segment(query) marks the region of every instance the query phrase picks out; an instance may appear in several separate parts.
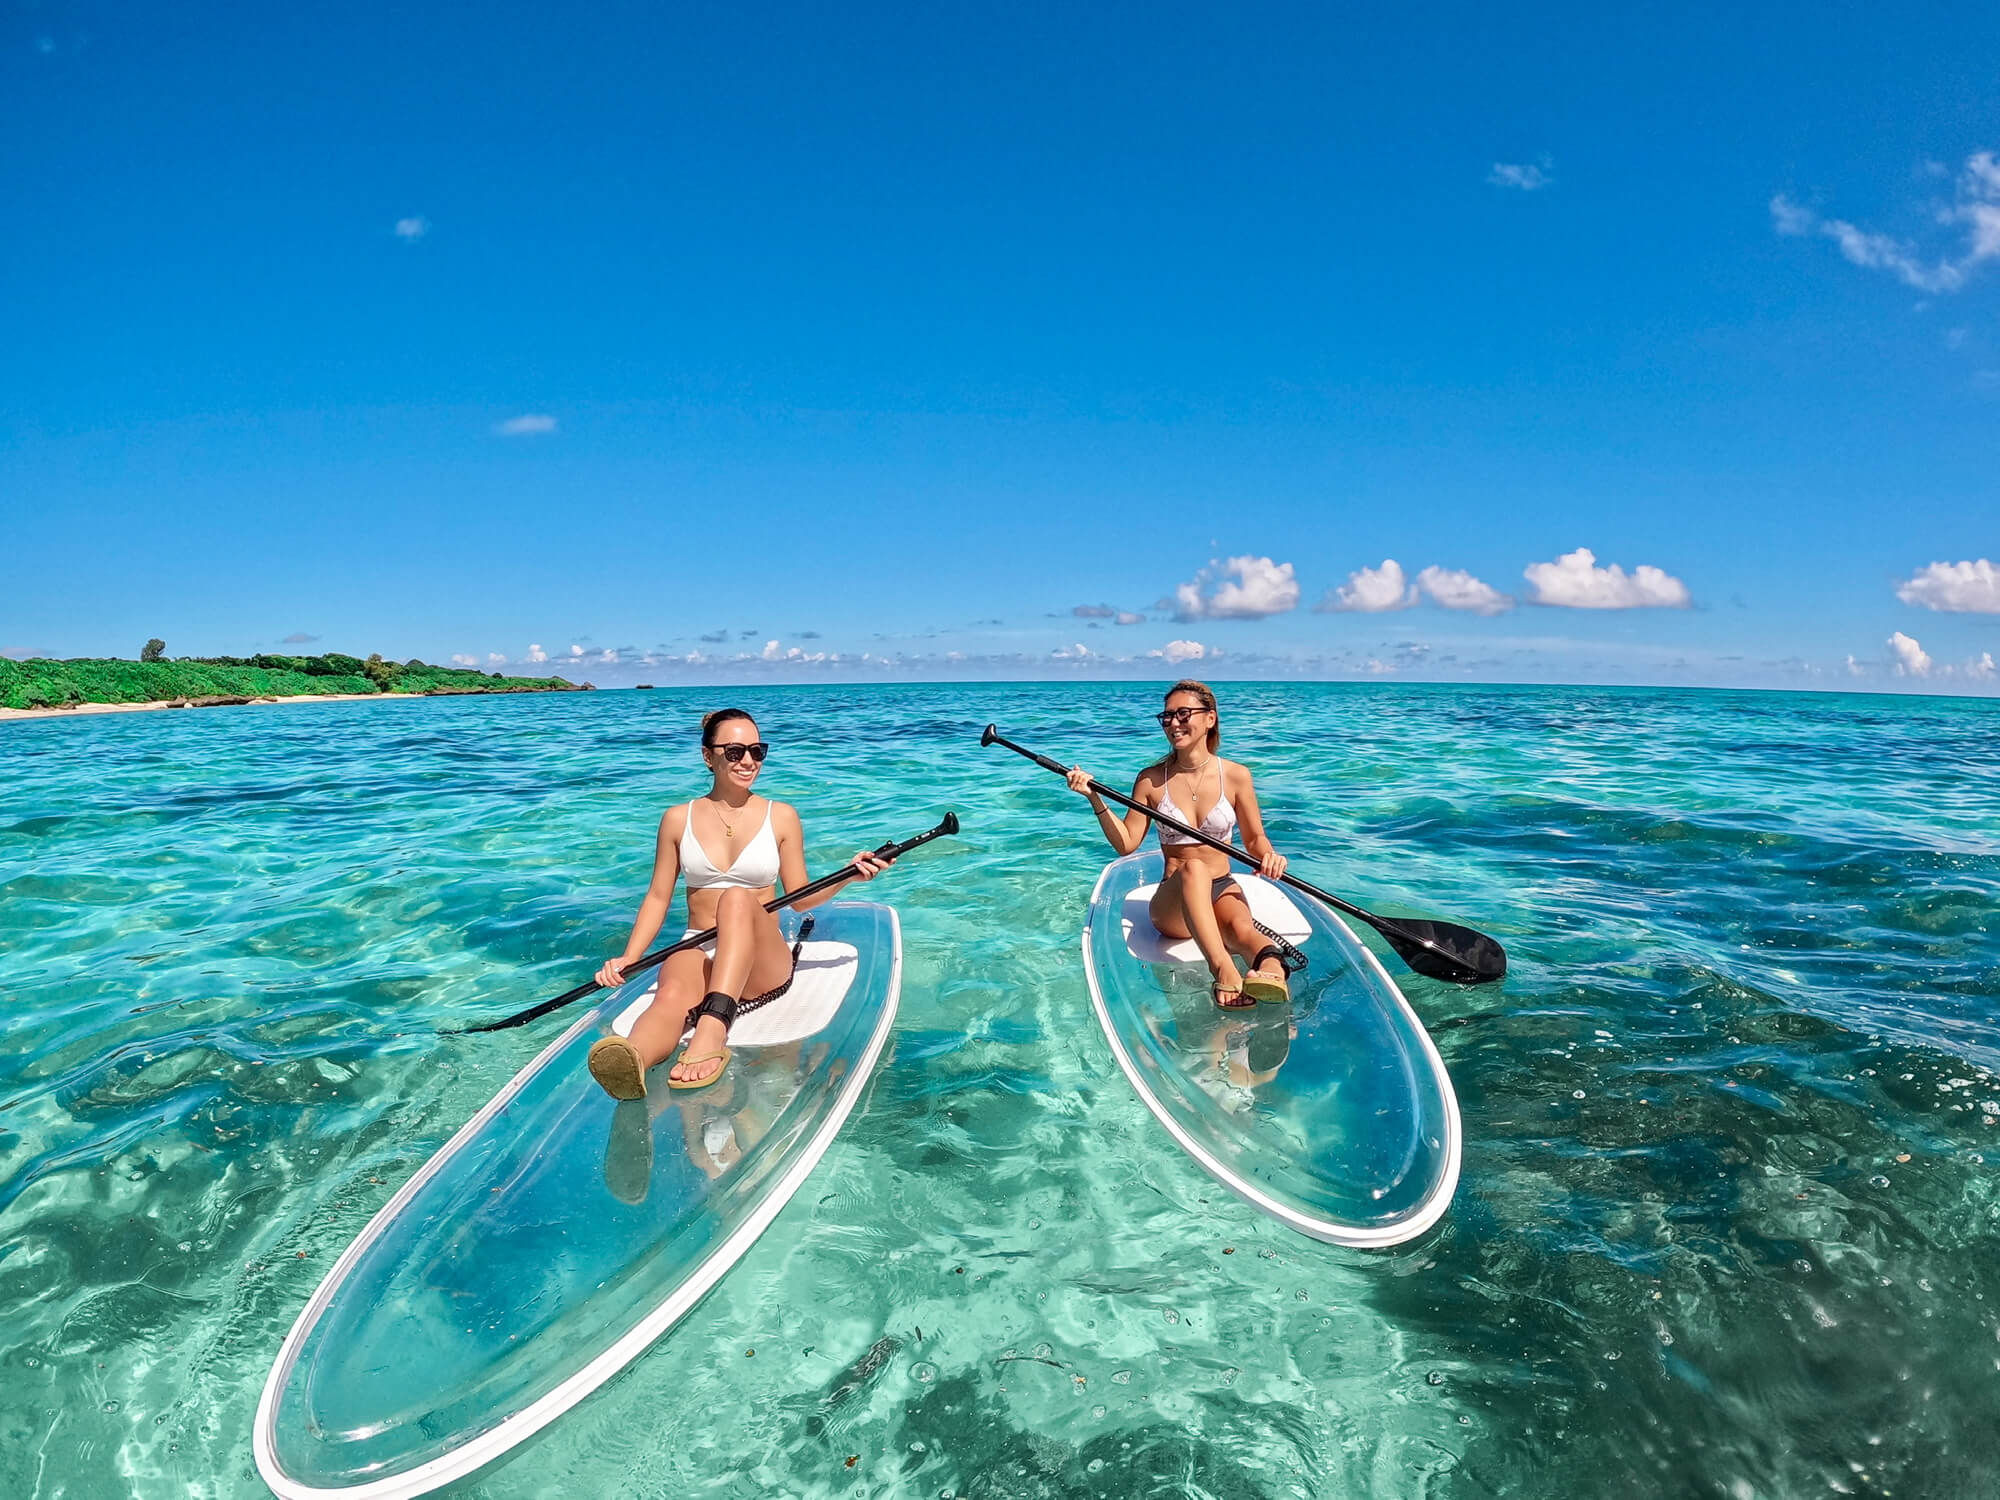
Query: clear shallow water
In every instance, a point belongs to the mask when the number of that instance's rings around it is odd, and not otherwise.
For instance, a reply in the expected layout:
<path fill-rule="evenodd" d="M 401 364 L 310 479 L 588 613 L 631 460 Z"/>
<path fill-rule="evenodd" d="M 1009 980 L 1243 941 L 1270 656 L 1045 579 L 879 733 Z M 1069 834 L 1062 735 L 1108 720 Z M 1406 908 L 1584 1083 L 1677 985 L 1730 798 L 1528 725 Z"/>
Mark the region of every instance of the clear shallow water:
<path fill-rule="evenodd" d="M 1386 910 L 1456 916 L 1500 935 L 1514 963 L 1505 985 L 1470 991 L 1406 981 L 1453 1072 L 1467 1127 L 1464 1179 L 1452 1214 L 1421 1244 L 1378 1256 L 1323 1247 L 1254 1217 L 1177 1154 L 1126 1087 L 1090 1021 L 1075 940 L 1102 848 L 1054 778 L 975 740 L 984 721 L 1117 780 L 1153 753 L 1152 686 L 740 691 L 778 747 L 766 785 L 803 809 L 819 867 L 958 808 L 965 834 L 918 854 L 874 888 L 903 912 L 908 968 L 896 1047 L 851 1126 L 761 1243 L 677 1332 L 537 1443 L 462 1493 L 1060 1496 L 1984 1494 L 2000 1454 L 2000 1081 L 2000 705 L 1972 701 L 1626 692 L 1229 685 L 1228 749 L 1256 767 L 1275 835 L 1310 878 Z M 691 720 L 714 696 L 659 692 L 223 710 L 0 725 L 0 930 L 8 1038 L 0 1082 L 0 1493 L 51 1497 L 258 1496 L 248 1429 L 270 1355 L 320 1275 L 378 1204 L 558 1027 L 445 1039 L 438 1025 L 507 1011 L 572 984 L 623 939 L 661 806 L 699 790 Z"/>

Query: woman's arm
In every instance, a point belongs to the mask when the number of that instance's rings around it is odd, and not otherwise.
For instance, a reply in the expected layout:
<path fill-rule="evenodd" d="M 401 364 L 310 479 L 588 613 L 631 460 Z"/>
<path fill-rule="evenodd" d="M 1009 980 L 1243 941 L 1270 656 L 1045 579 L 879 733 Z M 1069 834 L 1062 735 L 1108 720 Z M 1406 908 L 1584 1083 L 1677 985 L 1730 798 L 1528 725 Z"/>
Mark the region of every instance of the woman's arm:
<path fill-rule="evenodd" d="M 1113 813 L 1110 807 L 1098 793 L 1089 786 L 1090 774 L 1079 767 L 1074 767 L 1066 774 L 1070 789 L 1088 798 L 1105 838 L 1120 855 L 1128 855 L 1136 851 L 1144 842 L 1149 821 L 1143 813 L 1135 810 L 1128 810 L 1122 819 Z M 1142 773 L 1134 785 L 1131 799 L 1151 805 L 1151 800 L 1145 796 L 1146 774 Z"/>
<path fill-rule="evenodd" d="M 795 890 L 808 883 L 803 847 L 802 823 L 791 805 L 773 802 L 771 815 L 780 853 L 780 880 L 784 891 Z M 869 880 L 888 867 L 888 863 L 869 852 L 860 852 L 852 862 L 861 868 L 848 879 Z M 834 898 L 848 882 L 844 881 L 793 904 L 792 910 L 808 910 Z"/>
<path fill-rule="evenodd" d="M 1226 772 L 1232 804 L 1236 810 L 1246 852 L 1259 860 L 1259 872 L 1264 878 L 1275 881 L 1282 875 L 1288 863 L 1285 857 L 1277 853 L 1265 831 L 1251 773 L 1247 767 L 1230 762 Z"/>
<path fill-rule="evenodd" d="M 675 826 L 677 813 L 683 819 L 686 815 L 685 806 L 675 806 L 663 815 L 657 838 L 655 863 L 651 880 L 622 955 L 605 963 L 596 976 L 597 983 L 609 989 L 623 982 L 625 968 L 641 957 L 658 934 L 665 920 L 679 873 L 678 847 L 681 830 Z"/>

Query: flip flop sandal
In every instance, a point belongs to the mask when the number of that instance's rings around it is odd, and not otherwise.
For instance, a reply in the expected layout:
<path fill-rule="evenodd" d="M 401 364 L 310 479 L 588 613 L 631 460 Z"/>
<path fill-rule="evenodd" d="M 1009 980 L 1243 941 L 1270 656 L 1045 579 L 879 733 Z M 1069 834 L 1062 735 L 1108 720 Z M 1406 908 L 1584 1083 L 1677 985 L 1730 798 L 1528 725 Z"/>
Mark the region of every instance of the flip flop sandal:
<path fill-rule="evenodd" d="M 645 1096 L 645 1065 L 636 1047 L 625 1037 L 611 1036 L 599 1040 L 589 1051 L 587 1065 L 591 1074 L 608 1095 L 620 1101 L 638 1100 Z"/>
<path fill-rule="evenodd" d="M 669 1087 L 674 1090 L 691 1090 L 709 1087 L 722 1078 L 727 1070 L 731 1057 L 731 1050 L 724 1048 L 716 1051 L 697 1055 L 682 1054 L 674 1066 L 691 1066 L 719 1058 L 722 1064 L 713 1074 L 701 1079 L 677 1080 L 669 1078 Z"/>
<path fill-rule="evenodd" d="M 1217 1009 L 1230 1012 L 1254 1009 L 1256 1003 L 1254 999 L 1243 998 L 1245 993 L 1242 986 L 1226 986 L 1217 981 L 1211 985 L 1211 999 Z M 1238 997 L 1237 1003 L 1227 1003 L 1223 997 L 1228 995 L 1234 995 Z"/>
<path fill-rule="evenodd" d="M 1283 956 L 1276 947 L 1267 947 L 1255 958 L 1253 969 L 1243 982 L 1244 993 L 1258 1003 L 1283 1004 L 1290 1000 L 1288 978 L 1283 969 Z M 1280 963 L 1280 972 L 1274 976 L 1260 970 L 1262 963 L 1275 957 Z"/>

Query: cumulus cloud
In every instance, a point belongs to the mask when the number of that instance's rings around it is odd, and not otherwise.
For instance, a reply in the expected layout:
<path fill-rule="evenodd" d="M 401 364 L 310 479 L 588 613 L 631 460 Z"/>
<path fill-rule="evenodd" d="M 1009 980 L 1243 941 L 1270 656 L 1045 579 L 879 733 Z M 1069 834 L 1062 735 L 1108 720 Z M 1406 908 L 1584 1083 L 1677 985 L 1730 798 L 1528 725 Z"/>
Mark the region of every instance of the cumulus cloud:
<path fill-rule="evenodd" d="M 773 639 L 766 641 L 760 654 L 763 660 L 770 661 L 779 659 L 781 655 L 781 644 L 779 640 Z"/>
<path fill-rule="evenodd" d="M 1888 637 L 1887 643 L 1896 676 L 1928 677 L 1932 671 L 1933 661 L 1917 640 L 1899 631 Z"/>
<path fill-rule="evenodd" d="M 316 635 L 303 632 L 295 632 L 282 638 L 281 644 L 294 645 L 299 645 L 317 642 L 321 638 Z"/>
<path fill-rule="evenodd" d="M 1272 558 L 1245 555 L 1214 562 L 1176 590 L 1172 604 L 1176 621 L 1261 618 L 1293 610 L 1299 601 L 1300 591 L 1292 563 L 1276 563 Z"/>
<path fill-rule="evenodd" d="M 1489 185 L 1531 192 L 1545 188 L 1553 184 L 1552 163 L 1548 157 L 1542 157 L 1538 163 L 1494 163 L 1486 179 Z"/>
<path fill-rule="evenodd" d="M 1995 660 L 1991 652 L 1982 652 L 1980 656 L 1969 661 L 1965 668 L 1966 675 L 1976 680 L 1989 681 L 1994 679 L 1996 674 Z"/>
<path fill-rule="evenodd" d="M 525 658 L 526 662 L 532 664 L 546 663 L 549 658 L 542 645 L 538 643 L 531 643 Z"/>
<path fill-rule="evenodd" d="M 489 667 L 496 667 L 504 665 L 507 659 L 503 653 L 489 652 L 486 659 Z"/>
<path fill-rule="evenodd" d="M 478 667 L 478 659 L 476 655 L 455 653 L 450 658 L 451 663 L 457 666 L 468 668 Z"/>
<path fill-rule="evenodd" d="M 1955 563 L 1933 562 L 1897 587 L 1897 596 L 1902 602 L 1944 612 L 2000 613 L 2000 568 L 1988 559 Z"/>
<path fill-rule="evenodd" d="M 1316 612 L 1383 612 L 1401 609 L 1416 603 L 1416 589 L 1408 584 L 1402 566 L 1393 559 L 1385 559 L 1378 568 L 1363 567 L 1352 572 L 1345 583 L 1328 592 L 1315 607 Z"/>
<path fill-rule="evenodd" d="M 1662 608 L 1690 608 L 1692 602 L 1685 583 L 1655 566 L 1639 565 L 1628 575 L 1617 563 L 1599 567 L 1590 548 L 1579 548 L 1550 562 L 1530 564 L 1522 574 L 1531 587 L 1533 603 L 1550 606 L 1593 609 Z"/>
<path fill-rule="evenodd" d="M 1186 639 L 1170 640 L 1163 648 L 1147 653 L 1153 657 L 1161 657 L 1169 663 L 1179 663 L 1187 661 L 1204 659 L 1213 654 L 1202 642 Z"/>
<path fill-rule="evenodd" d="M 558 427 L 557 419 L 551 415 L 536 413 L 527 413 L 495 424 L 493 431 L 498 435 L 513 437 L 554 433 Z"/>
<path fill-rule="evenodd" d="M 1067 660 L 1086 660 L 1094 658 L 1096 654 L 1088 647 L 1080 642 L 1067 647 L 1057 647 L 1049 653 L 1053 658 Z"/>
<path fill-rule="evenodd" d="M 573 660 L 581 659 L 585 654 L 583 645 L 576 643 L 572 643 L 569 652 L 570 658 Z"/>
<path fill-rule="evenodd" d="M 1848 654 L 1845 661 L 1845 668 L 1848 675 L 1852 677 L 1860 677 L 1866 674 L 1866 667 L 1851 654 Z"/>
<path fill-rule="evenodd" d="M 1124 610 L 1120 610 L 1114 616 L 1113 623 L 1117 626 L 1128 626 L 1146 623 L 1147 616 L 1142 613 Z"/>
<path fill-rule="evenodd" d="M 1434 603 L 1444 608 L 1490 616 L 1505 612 L 1513 607 L 1515 600 L 1464 570 L 1446 569 L 1432 564 L 1417 574 L 1416 586 Z"/>
<path fill-rule="evenodd" d="M 414 242 L 426 236 L 431 226 L 426 218 L 419 216 L 412 216 L 399 219 L 395 224 L 393 232 L 398 238 L 408 242 Z"/>
<path fill-rule="evenodd" d="M 1965 239 L 1959 251 L 1929 258 L 1919 249 L 1890 235 L 1863 230 L 1849 221 L 1825 218 L 1781 193 L 1769 203 L 1775 231 L 1784 236 L 1820 235 L 1833 241 L 1847 260 L 1858 266 L 1886 271 L 1916 290 L 1936 294 L 1959 291 L 1979 264 L 2000 258 L 2000 161 L 1991 150 L 1971 155 L 1956 179 L 1953 201 L 1936 207 L 1933 216 L 1938 224 L 1962 228 Z"/>

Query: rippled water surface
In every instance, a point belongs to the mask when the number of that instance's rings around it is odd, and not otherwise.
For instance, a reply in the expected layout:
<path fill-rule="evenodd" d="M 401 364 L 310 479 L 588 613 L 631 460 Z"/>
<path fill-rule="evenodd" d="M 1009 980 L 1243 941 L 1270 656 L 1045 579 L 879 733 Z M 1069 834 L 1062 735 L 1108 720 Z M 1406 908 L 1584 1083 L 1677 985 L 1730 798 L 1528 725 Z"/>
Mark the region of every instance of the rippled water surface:
<path fill-rule="evenodd" d="M 965 833 L 915 855 L 873 888 L 902 911 L 908 964 L 898 1038 L 863 1107 L 789 1208 L 698 1311 L 623 1376 L 462 1494 L 1069 1496 L 1991 1495 L 2000 1454 L 2000 923 L 2000 704 L 1963 700 L 1623 692 L 1229 685 L 1226 748 L 1255 767 L 1274 835 L 1308 878 L 1383 910 L 1466 919 L 1508 944 L 1510 978 L 1477 991 L 1406 981 L 1456 1080 L 1467 1134 L 1463 1187 L 1444 1225 L 1416 1246 L 1374 1255 L 1322 1247 L 1254 1216 L 1182 1158 L 1128 1090 L 1091 1020 L 1075 944 L 1101 848 L 1080 805 L 1046 774 L 976 739 L 983 722 L 1121 782 L 1155 751 L 1153 686 L 744 690 L 775 750 L 765 788 L 802 808 L 817 869 L 958 809 Z M 693 718 L 716 697 L 664 692 L 265 707 L 0 724 L 0 948 L 7 1023 L 0 1089 L 0 1494 L 45 1497 L 259 1496 L 249 1428 L 269 1359 L 319 1277 L 376 1206 L 563 1023 L 466 1038 L 438 1027 L 510 1011 L 575 983 L 622 943 L 663 805 L 701 790 Z"/>

